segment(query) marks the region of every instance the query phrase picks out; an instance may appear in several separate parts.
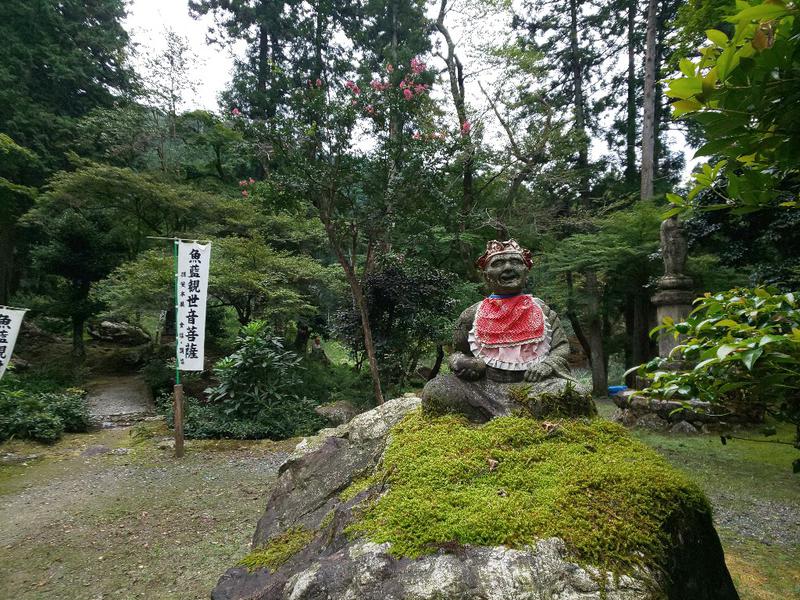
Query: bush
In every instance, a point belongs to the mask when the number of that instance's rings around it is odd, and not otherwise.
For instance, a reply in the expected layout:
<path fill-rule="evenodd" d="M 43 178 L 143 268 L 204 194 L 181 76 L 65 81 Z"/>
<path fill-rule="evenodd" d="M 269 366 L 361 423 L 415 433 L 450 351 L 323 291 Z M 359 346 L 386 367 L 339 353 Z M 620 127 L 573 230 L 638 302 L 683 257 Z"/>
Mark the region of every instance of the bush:
<path fill-rule="evenodd" d="M 193 397 L 186 397 L 184 432 L 188 438 L 283 439 L 297 435 L 306 435 L 314 432 L 324 425 L 324 419 L 314 412 L 315 403 L 300 395 L 303 385 L 300 375 L 303 369 L 300 357 L 291 351 L 285 350 L 281 341 L 269 332 L 265 322 L 253 322 L 243 328 L 237 340 L 237 351 L 216 363 L 214 373 L 220 384 L 206 390 L 210 401 L 202 402 Z M 162 400 L 169 424 L 173 422 L 172 406 L 164 396 Z"/>
<path fill-rule="evenodd" d="M 159 356 L 155 356 L 148 361 L 140 371 L 142 377 L 155 397 L 170 391 L 174 383 L 175 375 L 175 370 L 174 361 L 171 365 L 163 358 Z"/>
<path fill-rule="evenodd" d="M 86 391 L 72 388 L 63 393 L 54 393 L 42 394 L 37 397 L 47 407 L 48 411 L 60 418 L 63 423 L 65 432 L 79 433 L 88 431 L 91 425 L 91 419 L 86 399 Z"/>
<path fill-rule="evenodd" d="M 691 366 L 677 371 L 663 370 L 665 359 L 656 359 L 639 367 L 640 374 L 652 378 L 652 385 L 644 392 L 661 397 L 688 400 L 694 398 L 710 402 L 717 408 L 734 408 L 737 412 L 766 411 L 778 419 L 792 423 L 797 427 L 797 444 L 800 448 L 800 328 L 799 293 L 780 293 L 775 287 L 750 289 L 741 288 L 713 295 L 707 294 L 695 302 L 697 306 L 685 322 L 675 323 L 668 320 L 654 331 L 663 330 L 662 335 L 685 336 L 674 352 Z"/>
<path fill-rule="evenodd" d="M 264 411 L 253 417 L 240 417 L 225 413 L 221 404 L 201 401 L 193 397 L 186 397 L 184 403 L 184 436 L 193 439 L 217 439 L 221 438 L 238 439 L 282 439 L 302 435 L 311 435 L 324 426 L 324 419 L 314 412 L 314 404 L 304 398 L 298 403 L 294 412 L 285 411 L 281 413 Z M 163 396 L 159 403 L 163 408 L 168 424 L 174 427 L 174 417 L 171 396 Z"/>
<path fill-rule="evenodd" d="M 264 411 L 276 409 L 280 411 L 299 400 L 297 392 L 302 382 L 299 375 L 301 358 L 296 354 L 284 349 L 282 342 L 268 331 L 266 321 L 255 321 L 243 327 L 237 341 L 238 349 L 231 355 L 217 362 L 213 373 L 220 383 L 216 387 L 207 389 L 210 401 L 223 403 L 225 413 L 237 417 L 254 417 Z"/>
<path fill-rule="evenodd" d="M 52 393 L 29 395 L 20 390 L 0 389 L 0 441 L 15 438 L 29 439 L 45 443 L 52 443 L 58 440 L 64 432 L 83 432 L 89 429 L 90 423 L 88 408 L 85 401 L 85 392 L 78 390 L 70 390 L 60 394 Z"/>

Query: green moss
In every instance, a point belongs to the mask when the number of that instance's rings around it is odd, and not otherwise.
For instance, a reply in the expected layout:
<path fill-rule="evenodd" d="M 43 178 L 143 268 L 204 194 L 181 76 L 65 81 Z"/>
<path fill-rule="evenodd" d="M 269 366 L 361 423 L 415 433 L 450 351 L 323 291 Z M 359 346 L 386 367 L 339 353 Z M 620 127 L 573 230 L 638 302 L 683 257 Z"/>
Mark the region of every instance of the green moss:
<path fill-rule="evenodd" d="M 685 476 L 669 466 L 657 453 L 631 438 L 621 426 L 598 419 L 590 421 L 560 421 L 555 429 L 551 423 L 516 417 L 497 418 L 479 427 L 453 415 L 428 420 L 418 412 L 411 413 L 395 428 L 380 472 L 375 475 L 388 479 L 389 491 L 370 505 L 348 529 L 350 535 L 363 535 L 376 542 L 391 542 L 394 555 L 415 557 L 455 544 L 488 546 L 501 545 L 518 548 L 552 536 L 564 538 L 574 559 L 624 573 L 638 563 L 655 564 L 670 542 L 664 526 L 675 512 L 711 509 L 701 491 Z"/>
<path fill-rule="evenodd" d="M 333 521 L 334 516 L 336 511 L 332 510 L 327 513 L 323 519 L 320 524 L 319 529 L 322 530 L 326 529 Z"/>
<path fill-rule="evenodd" d="M 313 539 L 314 533 L 301 527 L 291 529 L 269 541 L 267 545 L 250 553 L 241 560 L 239 564 L 246 567 L 251 571 L 261 568 L 277 569 L 295 554 L 304 548 Z"/>
<path fill-rule="evenodd" d="M 561 393 L 531 393 L 533 388 L 530 384 L 523 384 L 509 387 L 508 393 L 511 399 L 515 401 L 519 407 L 518 416 L 529 417 L 538 419 L 545 418 L 571 418 L 584 416 L 593 417 L 597 415 L 597 409 L 590 394 L 582 394 L 569 382 Z"/>
<path fill-rule="evenodd" d="M 380 480 L 379 473 L 355 479 L 352 484 L 339 494 L 339 499 L 344 502 L 347 502 L 363 491 L 366 490 L 375 483 Z"/>

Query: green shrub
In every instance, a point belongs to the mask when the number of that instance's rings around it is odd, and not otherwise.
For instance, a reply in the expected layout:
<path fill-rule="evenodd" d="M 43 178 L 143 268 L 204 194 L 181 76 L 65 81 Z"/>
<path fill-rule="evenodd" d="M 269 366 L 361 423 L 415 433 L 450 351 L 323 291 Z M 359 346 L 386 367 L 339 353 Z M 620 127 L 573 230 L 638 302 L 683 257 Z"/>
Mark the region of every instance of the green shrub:
<path fill-rule="evenodd" d="M 254 417 L 266 410 L 292 410 L 291 405 L 299 402 L 298 391 L 302 382 L 299 375 L 301 358 L 295 353 L 284 349 L 282 342 L 270 333 L 265 321 L 255 321 L 243 327 L 237 340 L 237 351 L 217 362 L 214 368 L 214 374 L 219 383 L 216 387 L 206 390 L 210 401 L 222 403 L 226 414 L 236 417 Z"/>
<path fill-rule="evenodd" d="M 63 393 L 56 393 L 42 394 L 37 397 L 41 400 L 50 412 L 60 418 L 63 423 L 65 432 L 78 433 L 88 431 L 91 425 L 91 419 L 86 399 L 86 391 L 73 388 Z"/>
<path fill-rule="evenodd" d="M 58 440 L 64 432 L 83 432 L 89 429 L 90 423 L 88 408 L 85 401 L 85 393 L 80 390 L 69 390 L 61 394 L 51 393 L 31 395 L 22 390 L 0 389 L 0 441 L 13 438 L 29 439 L 45 443 L 52 443 Z"/>
<path fill-rule="evenodd" d="M 240 417 L 226 413 L 221 404 L 201 401 L 193 397 L 185 397 L 184 436 L 193 439 L 217 439 L 221 438 L 238 439 L 283 439 L 299 435 L 311 435 L 324 425 L 324 420 L 313 411 L 314 405 L 305 398 L 295 405 L 296 412 L 282 411 L 263 411 L 252 417 Z M 174 415 L 171 396 L 164 395 L 161 402 L 168 424 L 174 427 Z"/>
<path fill-rule="evenodd" d="M 175 377 L 175 368 L 174 361 L 171 365 L 167 360 L 159 356 L 155 356 L 148 361 L 140 371 L 142 377 L 151 390 L 155 398 L 162 394 L 170 391 L 173 385 Z"/>
<path fill-rule="evenodd" d="M 685 322 L 677 323 L 665 319 L 665 324 L 653 331 L 662 330 L 662 335 L 685 336 L 673 352 L 690 365 L 680 370 L 663 369 L 665 359 L 656 359 L 639 367 L 639 373 L 652 379 L 652 384 L 644 392 L 655 396 L 685 400 L 695 398 L 712 403 L 715 409 L 731 409 L 743 414 L 765 410 L 775 418 L 795 424 L 797 433 L 796 444 L 800 447 L 800 334 L 800 293 L 780 293 L 775 287 L 750 289 L 742 288 L 716 294 L 707 294 L 694 302 L 697 306 Z"/>

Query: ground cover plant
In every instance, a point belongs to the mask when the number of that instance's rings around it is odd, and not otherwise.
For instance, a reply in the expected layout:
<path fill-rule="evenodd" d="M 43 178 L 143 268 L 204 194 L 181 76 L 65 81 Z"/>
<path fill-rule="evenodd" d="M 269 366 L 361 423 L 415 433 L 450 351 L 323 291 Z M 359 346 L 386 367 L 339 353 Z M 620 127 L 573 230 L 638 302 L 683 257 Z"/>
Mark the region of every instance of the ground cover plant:
<path fill-rule="evenodd" d="M 24 390 L 10 387 L 10 383 L 0 384 L 0 441 L 16 438 L 29 439 L 46 443 L 52 443 L 58 440 L 64 432 L 87 432 L 91 425 L 89 411 L 86 402 L 86 392 L 78 389 L 69 389 L 60 393 L 30 393 Z"/>
<path fill-rule="evenodd" d="M 636 563 L 655 565 L 673 541 L 667 523 L 672 516 L 685 511 L 709 514 L 711 509 L 701 490 L 688 477 L 672 468 L 657 453 L 630 437 L 622 427 L 601 419 L 547 422 L 517 417 L 499 417 L 480 427 L 450 416 L 428 420 L 417 412 L 407 416 L 394 430 L 380 469 L 372 477 L 372 483 L 386 481 L 389 490 L 367 508 L 349 530 L 376 542 L 392 542 L 391 553 L 414 558 L 450 544 L 487 546 L 502 545 L 518 548 L 550 536 L 563 537 L 576 560 L 620 572 L 632 569 Z M 353 483 L 360 488 L 369 487 L 370 481 Z"/>

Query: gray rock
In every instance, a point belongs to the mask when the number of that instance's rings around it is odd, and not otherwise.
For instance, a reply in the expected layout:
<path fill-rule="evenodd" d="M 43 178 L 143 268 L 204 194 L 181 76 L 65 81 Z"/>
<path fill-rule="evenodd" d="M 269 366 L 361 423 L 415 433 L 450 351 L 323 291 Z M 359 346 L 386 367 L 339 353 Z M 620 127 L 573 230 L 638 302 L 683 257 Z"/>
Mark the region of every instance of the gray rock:
<path fill-rule="evenodd" d="M 669 523 L 669 555 L 657 571 L 640 570 L 620 577 L 568 560 L 566 546 L 560 538 L 541 539 L 533 546 L 516 549 L 501 546 L 477 547 L 455 545 L 415 559 L 393 557 L 389 545 L 350 536 L 344 532 L 360 511 L 362 502 L 381 493 L 383 484 L 376 484 L 345 501 L 339 494 L 357 479 L 372 473 L 382 457 L 392 426 L 411 410 L 421 405 L 419 397 L 394 399 L 377 408 L 361 414 L 345 425 L 321 431 L 318 435 L 303 439 L 279 471 L 279 478 L 254 535 L 253 546 L 257 548 L 299 526 L 314 534 L 311 542 L 275 570 L 236 567 L 226 571 L 211 594 L 213 600 L 406 600 L 599 600 L 603 598 L 610 600 L 738 600 L 724 562 L 721 546 L 708 513 L 683 511 Z"/>
<path fill-rule="evenodd" d="M 669 425 L 668 421 L 660 417 L 654 413 L 648 413 L 637 418 L 635 426 L 639 428 L 655 431 L 663 431 L 667 429 Z"/>
<path fill-rule="evenodd" d="M 696 435 L 700 432 L 692 424 L 686 421 L 680 421 L 675 424 L 669 429 L 670 433 L 675 434 Z"/>
<path fill-rule="evenodd" d="M 81 454 L 81 456 L 86 457 L 90 457 L 102 454 L 108 453 L 112 450 L 108 446 L 102 445 L 93 445 L 86 448 Z"/>
<path fill-rule="evenodd" d="M 315 408 L 315 412 L 324 417 L 331 423 L 335 425 L 343 424 L 348 422 L 359 413 L 349 401 L 341 400 L 319 406 Z"/>
<path fill-rule="evenodd" d="M 38 459 L 41 456 L 37 454 L 32 454 L 26 455 L 11 452 L 5 453 L 0 457 L 0 464 L 7 465 L 26 465 L 27 463 Z"/>
<path fill-rule="evenodd" d="M 610 418 L 611 421 L 619 423 L 627 427 L 632 427 L 636 424 L 637 418 L 631 409 L 617 408 L 612 414 Z"/>
<path fill-rule="evenodd" d="M 132 449 L 128 448 L 123 448 L 117 448 L 111 451 L 110 454 L 115 455 L 126 455 L 130 453 Z"/>
<path fill-rule="evenodd" d="M 139 327 L 125 322 L 115 322 L 106 320 L 98 323 L 93 323 L 88 326 L 88 332 L 91 337 L 102 341 L 111 342 L 123 345 L 134 346 L 150 342 L 150 335 L 145 331 Z"/>

